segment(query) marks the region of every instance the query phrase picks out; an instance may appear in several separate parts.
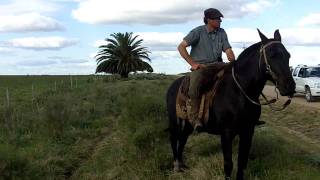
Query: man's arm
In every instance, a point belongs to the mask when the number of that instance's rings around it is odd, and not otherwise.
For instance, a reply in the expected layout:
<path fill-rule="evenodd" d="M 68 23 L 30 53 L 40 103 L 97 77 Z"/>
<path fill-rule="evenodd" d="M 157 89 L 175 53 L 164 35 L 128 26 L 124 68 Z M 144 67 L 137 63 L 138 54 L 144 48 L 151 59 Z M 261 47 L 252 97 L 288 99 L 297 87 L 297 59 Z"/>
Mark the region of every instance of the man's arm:
<path fill-rule="evenodd" d="M 191 70 L 195 70 L 199 69 L 202 65 L 198 63 L 195 62 L 189 54 L 186 48 L 188 47 L 188 45 L 186 41 L 184 40 L 179 44 L 178 49 L 178 50 L 180 54 L 191 66 Z"/>
<path fill-rule="evenodd" d="M 229 61 L 231 62 L 235 60 L 235 56 L 231 48 L 229 48 L 225 50 L 225 52 Z"/>

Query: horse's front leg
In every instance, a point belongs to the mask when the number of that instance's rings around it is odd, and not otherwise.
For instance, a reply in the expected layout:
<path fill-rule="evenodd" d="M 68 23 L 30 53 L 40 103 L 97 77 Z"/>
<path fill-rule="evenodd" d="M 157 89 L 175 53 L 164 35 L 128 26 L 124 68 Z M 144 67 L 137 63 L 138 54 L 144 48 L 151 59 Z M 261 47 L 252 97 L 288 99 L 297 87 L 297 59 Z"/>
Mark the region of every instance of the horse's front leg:
<path fill-rule="evenodd" d="M 221 143 L 223 152 L 224 162 L 224 168 L 225 176 L 226 180 L 229 179 L 231 179 L 231 175 L 233 167 L 232 156 L 232 143 L 234 136 L 234 135 L 231 130 L 225 130 L 221 135 Z"/>
<path fill-rule="evenodd" d="M 252 127 L 250 128 L 245 130 L 239 134 L 239 146 L 238 161 L 237 180 L 243 180 L 244 178 L 244 170 L 246 169 L 248 160 L 249 152 L 251 147 L 252 139 L 254 132 L 254 127 Z"/>

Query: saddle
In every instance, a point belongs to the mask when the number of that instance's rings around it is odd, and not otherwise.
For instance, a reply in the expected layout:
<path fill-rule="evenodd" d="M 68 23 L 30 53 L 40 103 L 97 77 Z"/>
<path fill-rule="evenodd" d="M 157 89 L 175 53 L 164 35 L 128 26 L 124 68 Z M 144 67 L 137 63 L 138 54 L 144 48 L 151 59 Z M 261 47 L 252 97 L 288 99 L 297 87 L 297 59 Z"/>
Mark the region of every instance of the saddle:
<path fill-rule="evenodd" d="M 200 86 L 201 102 L 200 104 L 198 118 L 201 119 L 204 124 L 207 124 L 209 117 L 209 107 L 211 107 L 214 100 L 215 95 L 222 79 L 223 79 L 225 72 L 233 66 L 233 62 L 229 63 L 217 63 L 210 65 L 204 69 L 203 73 L 205 78 L 200 82 Z M 177 117 L 187 121 L 189 120 L 188 115 L 188 111 L 190 111 L 191 107 L 189 103 L 190 98 L 188 94 L 190 82 L 190 76 L 185 76 L 179 88 L 178 93 L 176 99 L 176 113 Z"/>

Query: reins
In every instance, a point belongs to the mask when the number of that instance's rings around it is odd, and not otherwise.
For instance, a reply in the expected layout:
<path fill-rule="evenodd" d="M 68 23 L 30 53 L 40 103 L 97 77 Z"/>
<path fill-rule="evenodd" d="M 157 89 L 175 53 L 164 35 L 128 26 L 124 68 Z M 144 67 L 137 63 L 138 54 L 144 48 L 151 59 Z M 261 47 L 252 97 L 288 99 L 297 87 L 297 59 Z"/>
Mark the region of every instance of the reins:
<path fill-rule="evenodd" d="M 285 109 L 291 102 L 291 97 L 281 106 L 283 107 L 277 108 L 273 107 L 271 104 L 275 103 L 279 98 L 278 97 L 278 93 L 276 89 L 277 89 L 277 84 L 275 84 L 275 91 L 277 96 L 275 100 L 274 98 L 270 100 L 268 100 L 266 96 L 261 92 L 262 97 L 263 97 L 266 102 L 265 103 L 261 103 L 253 100 L 248 96 L 237 80 L 235 76 L 234 70 L 234 66 L 232 66 L 232 76 L 234 81 L 240 90 L 243 95 L 252 103 L 259 106 L 266 105 L 267 105 L 274 111 L 281 111 Z M 269 63 L 267 58 L 265 49 L 269 46 L 276 43 L 282 43 L 279 41 L 272 41 L 262 46 L 261 46 L 260 50 L 259 67 L 259 71 L 261 71 L 260 64 L 261 66 L 262 56 L 264 59 L 264 61 L 266 65 L 266 69 L 267 69 L 266 73 L 270 74 L 275 81 L 278 78 L 274 72 L 272 71 Z"/>

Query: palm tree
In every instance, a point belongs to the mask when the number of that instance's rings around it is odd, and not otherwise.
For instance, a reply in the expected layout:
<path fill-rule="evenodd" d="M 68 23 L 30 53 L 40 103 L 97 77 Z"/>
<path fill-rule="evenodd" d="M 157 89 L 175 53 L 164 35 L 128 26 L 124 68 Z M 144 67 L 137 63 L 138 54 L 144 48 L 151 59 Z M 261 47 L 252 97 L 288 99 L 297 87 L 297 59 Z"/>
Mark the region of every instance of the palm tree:
<path fill-rule="evenodd" d="M 130 72 L 143 71 L 153 72 L 152 67 L 146 62 L 142 60 L 145 59 L 151 62 L 148 53 L 150 53 L 145 47 L 141 47 L 142 39 L 136 40 L 138 36 L 132 37 L 132 33 L 125 32 L 127 33 L 114 33 L 110 35 L 114 38 L 113 39 L 107 38 L 104 40 L 107 41 L 107 45 L 103 45 L 99 47 L 100 51 L 98 53 L 95 57 L 98 65 L 97 64 L 96 72 L 102 72 L 114 74 L 120 74 L 122 78 L 127 78 Z"/>

